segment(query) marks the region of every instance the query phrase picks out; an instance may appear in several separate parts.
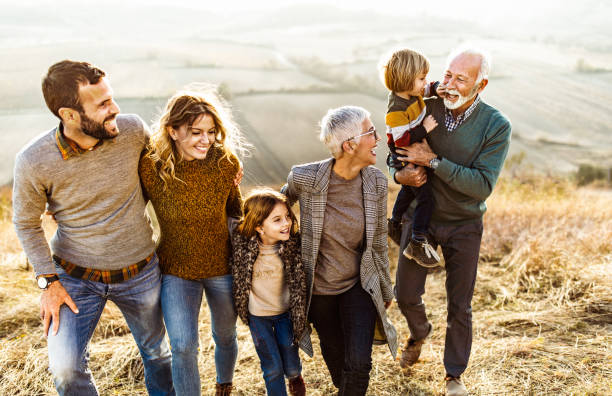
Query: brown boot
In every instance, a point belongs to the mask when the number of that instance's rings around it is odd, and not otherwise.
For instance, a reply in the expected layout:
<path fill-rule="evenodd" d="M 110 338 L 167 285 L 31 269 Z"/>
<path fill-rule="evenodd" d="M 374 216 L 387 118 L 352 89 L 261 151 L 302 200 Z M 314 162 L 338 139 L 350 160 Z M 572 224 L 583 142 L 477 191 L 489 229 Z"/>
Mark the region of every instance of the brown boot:
<path fill-rule="evenodd" d="M 289 382 L 289 392 L 291 396 L 305 396 L 306 394 L 306 390 L 304 381 L 302 376 L 300 375 L 298 376 L 290 379 Z"/>
<path fill-rule="evenodd" d="M 406 368 L 415 364 L 419 359 L 423 343 L 424 343 L 426 338 L 431 334 L 432 330 L 432 325 L 430 324 L 428 333 L 424 338 L 420 340 L 416 340 L 409 338 L 404 349 L 402 351 L 400 361 L 400 365 L 402 368 Z"/>
<path fill-rule="evenodd" d="M 219 384 L 221 383 L 216 383 L 216 389 L 215 396 L 229 396 L 231 395 L 232 387 L 232 383 L 230 382 L 231 383 L 227 383 Z"/>

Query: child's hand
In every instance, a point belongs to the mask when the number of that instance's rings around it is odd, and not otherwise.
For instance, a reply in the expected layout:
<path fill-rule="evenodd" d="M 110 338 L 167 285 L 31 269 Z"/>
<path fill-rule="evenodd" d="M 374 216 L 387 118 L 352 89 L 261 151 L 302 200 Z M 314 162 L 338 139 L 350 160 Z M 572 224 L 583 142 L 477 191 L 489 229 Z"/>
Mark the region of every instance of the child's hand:
<path fill-rule="evenodd" d="M 443 98 L 445 98 L 446 92 L 446 87 L 445 85 L 440 83 L 436 89 L 436 93 L 438 97 Z"/>
<path fill-rule="evenodd" d="M 436 128 L 438 124 L 434 117 L 431 114 L 424 119 L 423 124 L 424 128 L 426 129 L 427 133 L 431 132 L 434 128 Z"/>

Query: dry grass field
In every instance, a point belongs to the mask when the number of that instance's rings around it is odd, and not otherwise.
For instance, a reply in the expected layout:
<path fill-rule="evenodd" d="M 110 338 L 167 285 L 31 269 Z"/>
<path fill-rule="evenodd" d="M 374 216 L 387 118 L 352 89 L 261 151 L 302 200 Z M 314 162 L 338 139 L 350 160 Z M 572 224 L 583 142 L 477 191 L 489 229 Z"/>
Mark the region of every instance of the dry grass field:
<path fill-rule="evenodd" d="M 473 395 L 597 395 L 612 394 L 612 355 L 610 348 L 612 329 L 612 195 L 610 190 L 577 188 L 567 180 L 526 176 L 501 179 L 489 203 L 474 302 L 474 341 L 470 364 L 463 378 Z M 47 369 L 46 344 L 38 317 L 39 292 L 34 284 L 10 222 L 10 191 L 5 187 L 0 196 L 0 395 L 38 395 L 55 394 Z M 444 270 L 432 274 L 428 280 L 426 299 L 428 313 L 434 324 L 433 337 L 425 344 L 421 361 L 410 370 L 402 372 L 385 347 L 375 347 L 369 395 L 440 395 L 444 389 L 442 360 L 445 324 Z M 121 315 L 113 304 L 108 304 L 92 340 L 90 365 L 102 395 L 144 395 L 143 371 L 136 347 Z M 239 323 L 239 358 L 235 374 L 236 395 L 265 395 L 265 389 L 258 361 L 247 327 Z M 214 387 L 213 343 L 211 339 L 207 309 L 202 309 L 200 329 L 200 370 L 203 394 L 212 394 Z M 304 375 L 310 395 L 334 395 L 334 389 L 317 347 L 313 360 L 303 355 Z M 407 335 L 407 327 L 396 306 L 392 305 L 390 314 L 403 340 Z M 391 242 L 390 257 L 394 274 L 398 250 Z M 391 185 L 390 206 L 397 190 Z"/>

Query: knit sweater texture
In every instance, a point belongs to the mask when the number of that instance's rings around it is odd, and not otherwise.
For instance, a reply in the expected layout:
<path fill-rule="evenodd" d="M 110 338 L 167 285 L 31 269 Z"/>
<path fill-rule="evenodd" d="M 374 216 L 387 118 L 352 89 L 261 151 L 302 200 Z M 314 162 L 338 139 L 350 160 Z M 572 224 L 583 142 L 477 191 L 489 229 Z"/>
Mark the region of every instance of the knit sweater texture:
<path fill-rule="evenodd" d="M 422 123 L 426 115 L 426 105 L 422 96 L 412 96 L 407 99 L 399 96 L 393 92 L 389 92 L 388 99 L 387 113 L 385 117 L 385 123 L 387 127 L 387 143 L 392 151 L 397 147 L 408 146 L 413 143 L 421 141 L 428 134 Z M 424 93 L 425 97 L 436 95 L 436 89 L 439 84 L 438 82 L 431 82 L 425 86 Z"/>
<path fill-rule="evenodd" d="M 138 262 L 153 252 L 152 230 L 147 216 L 138 176 L 138 162 L 147 138 L 147 127 L 137 115 L 119 115 L 116 120 L 120 134 L 113 139 L 106 140 L 93 150 L 73 155 L 64 160 L 55 139 L 56 128 L 41 135 L 28 144 L 17 154 L 15 166 L 13 198 L 13 220 L 17 234 L 25 252 L 37 275 L 57 273 L 50 252 L 81 267 L 103 270 L 120 269 Z M 55 217 L 58 227 L 50 242 L 51 252 L 41 225 L 41 216 L 47 206 Z"/>
<path fill-rule="evenodd" d="M 239 187 L 234 185 L 234 179 L 239 168 L 238 159 L 234 156 L 223 158 L 223 148 L 215 143 L 210 149 L 204 160 L 181 161 L 175 164 L 175 175 L 179 180 L 171 180 L 164 190 L 164 184 L 158 172 L 159 167 L 146 154 L 141 158 L 139 170 L 145 196 L 151 201 L 158 220 L 161 232 L 161 238 L 157 251 L 162 273 L 176 276 L 186 279 L 202 279 L 229 274 L 230 243 L 227 222 L 227 216 L 240 217 L 242 213 L 242 201 Z"/>
<path fill-rule="evenodd" d="M 445 107 L 441 98 L 435 98 L 426 100 L 428 112 L 432 114 L 438 123 L 438 127 L 427 135 L 427 140 L 434 153 L 444 157 L 435 171 L 433 181 L 434 207 L 431 222 L 445 224 L 465 224 L 480 220 L 487 209 L 485 201 L 491 194 L 496 183 L 508 151 L 511 135 L 511 123 L 501 112 L 481 100 L 473 112 L 461 125 L 451 132 L 445 128 Z M 395 169 L 390 169 L 393 177 Z"/>

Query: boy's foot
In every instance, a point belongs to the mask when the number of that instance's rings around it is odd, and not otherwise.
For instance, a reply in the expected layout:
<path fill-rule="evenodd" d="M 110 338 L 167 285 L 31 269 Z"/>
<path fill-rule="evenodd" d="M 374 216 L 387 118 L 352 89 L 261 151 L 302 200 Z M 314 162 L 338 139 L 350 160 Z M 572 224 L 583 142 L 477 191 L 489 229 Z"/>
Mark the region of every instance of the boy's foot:
<path fill-rule="evenodd" d="M 461 381 L 460 377 L 447 376 L 445 379 L 446 383 L 446 396 L 467 396 L 468 392 L 465 386 Z"/>
<path fill-rule="evenodd" d="M 404 256 L 415 261 L 420 265 L 427 268 L 431 268 L 435 267 L 439 265 L 440 258 L 436 251 L 426 240 L 422 241 L 415 240 L 413 237 L 403 252 Z"/>
<path fill-rule="evenodd" d="M 427 334 L 423 339 L 419 340 L 415 340 L 411 338 L 408 339 L 405 347 L 402 351 L 400 359 L 400 367 L 404 368 L 404 369 L 415 364 L 418 360 L 420 356 L 421 350 L 426 338 L 431 334 L 433 326 L 429 323 L 429 330 Z"/>
<path fill-rule="evenodd" d="M 297 375 L 299 376 L 289 379 L 289 392 L 291 396 L 305 396 L 306 394 L 306 390 L 304 381 L 302 375 Z"/>
<path fill-rule="evenodd" d="M 388 234 L 392 241 L 395 242 L 399 247 L 400 245 L 401 239 L 402 227 L 401 222 L 395 220 L 389 217 L 388 222 Z"/>

